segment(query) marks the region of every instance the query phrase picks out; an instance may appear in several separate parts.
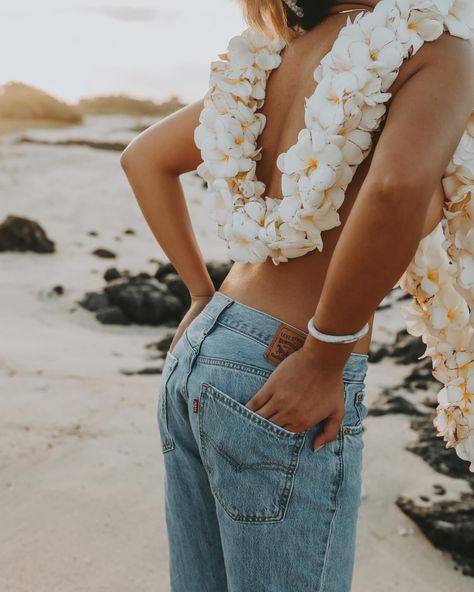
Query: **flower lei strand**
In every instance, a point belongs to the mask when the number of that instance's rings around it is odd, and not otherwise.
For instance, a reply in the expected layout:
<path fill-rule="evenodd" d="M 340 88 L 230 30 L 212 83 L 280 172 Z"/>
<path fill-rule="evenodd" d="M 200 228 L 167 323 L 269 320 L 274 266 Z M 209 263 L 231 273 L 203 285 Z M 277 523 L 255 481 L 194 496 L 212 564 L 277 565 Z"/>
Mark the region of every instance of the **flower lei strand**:
<path fill-rule="evenodd" d="M 354 174 L 372 148 L 374 132 L 379 130 L 386 113 L 386 104 L 391 97 L 389 90 L 404 60 L 414 54 L 427 41 L 433 41 L 446 32 L 470 40 L 474 26 L 474 6 L 471 0 L 380 0 L 371 13 L 359 14 L 352 22 L 349 17 L 332 48 L 314 72 L 316 90 L 305 102 L 305 127 L 298 135 L 296 144 L 278 157 L 277 165 L 282 174 L 282 200 L 265 195 L 266 186 L 256 178 L 256 163 L 262 157 L 256 143 L 265 126 L 265 116 L 257 111 L 264 103 L 266 82 L 271 71 L 279 66 L 284 43 L 281 39 L 270 40 L 259 32 L 248 29 L 230 40 L 227 51 L 211 64 L 210 88 L 206 94 L 195 138 L 203 159 L 197 171 L 208 183 L 206 203 L 219 227 L 219 236 L 227 241 L 229 257 L 235 261 L 258 263 L 270 257 L 275 265 L 323 247 L 321 233 L 340 224 L 338 212 Z M 471 199 L 474 188 L 474 113 L 443 179 L 446 198 L 443 219 L 432 232 L 421 241 L 413 259 L 397 285 L 413 296 L 413 302 L 401 308 L 409 333 L 420 336 L 427 347 L 424 354 L 432 357 L 434 376 L 445 385 L 438 394 L 437 416 L 434 423 L 448 447 L 454 447 L 461 458 L 469 461 L 474 472 L 474 412 L 472 407 L 474 387 L 474 332 L 472 307 L 474 296 L 474 204 Z"/>

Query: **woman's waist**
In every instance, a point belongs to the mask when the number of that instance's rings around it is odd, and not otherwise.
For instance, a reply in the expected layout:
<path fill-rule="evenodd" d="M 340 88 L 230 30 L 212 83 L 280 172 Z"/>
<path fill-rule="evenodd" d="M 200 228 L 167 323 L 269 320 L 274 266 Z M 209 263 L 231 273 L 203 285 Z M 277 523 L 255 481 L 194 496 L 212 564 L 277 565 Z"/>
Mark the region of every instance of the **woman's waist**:
<path fill-rule="evenodd" d="M 283 269 L 284 266 L 289 266 L 292 262 L 281 264 L 270 270 L 257 265 L 235 263 L 219 289 L 221 293 L 247 306 L 258 310 L 280 319 L 294 328 L 307 334 L 307 322 L 314 315 L 321 293 L 324 280 L 324 276 L 319 269 L 297 270 Z M 355 344 L 353 351 L 364 354 L 369 351 L 373 321 L 373 314 L 369 322 L 369 332 Z"/>
<path fill-rule="evenodd" d="M 273 369 L 290 354 L 303 346 L 307 334 L 277 317 L 242 303 L 221 292 L 217 291 L 201 312 L 186 329 L 184 343 L 191 354 L 198 353 L 201 363 L 226 365 L 235 369 L 244 365 L 256 372 L 260 371 L 269 373 Z M 367 369 L 367 355 L 354 353 L 349 356 L 343 371 L 343 377 L 348 380 L 363 380 Z M 179 341 L 173 352 L 182 346 Z"/>

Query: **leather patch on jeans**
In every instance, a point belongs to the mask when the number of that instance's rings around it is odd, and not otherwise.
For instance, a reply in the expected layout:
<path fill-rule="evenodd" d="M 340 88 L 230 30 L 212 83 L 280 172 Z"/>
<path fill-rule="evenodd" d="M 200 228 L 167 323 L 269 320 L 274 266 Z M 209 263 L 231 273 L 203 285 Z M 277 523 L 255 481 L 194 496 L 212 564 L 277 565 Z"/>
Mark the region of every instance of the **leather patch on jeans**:
<path fill-rule="evenodd" d="M 302 346 L 307 336 L 305 332 L 290 326 L 282 322 L 278 327 L 275 332 L 270 343 L 267 348 L 264 354 L 265 358 L 272 364 L 277 365 L 284 359 Z"/>

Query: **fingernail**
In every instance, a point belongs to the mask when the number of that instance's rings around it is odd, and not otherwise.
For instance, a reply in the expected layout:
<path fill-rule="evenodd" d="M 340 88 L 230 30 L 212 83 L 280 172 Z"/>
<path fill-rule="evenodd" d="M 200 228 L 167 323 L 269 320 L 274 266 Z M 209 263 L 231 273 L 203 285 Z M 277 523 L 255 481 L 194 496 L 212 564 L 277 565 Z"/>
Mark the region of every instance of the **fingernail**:
<path fill-rule="evenodd" d="M 317 452 L 322 449 L 325 444 L 320 444 L 322 445 L 317 446 L 319 447 L 313 448 L 313 452 Z"/>

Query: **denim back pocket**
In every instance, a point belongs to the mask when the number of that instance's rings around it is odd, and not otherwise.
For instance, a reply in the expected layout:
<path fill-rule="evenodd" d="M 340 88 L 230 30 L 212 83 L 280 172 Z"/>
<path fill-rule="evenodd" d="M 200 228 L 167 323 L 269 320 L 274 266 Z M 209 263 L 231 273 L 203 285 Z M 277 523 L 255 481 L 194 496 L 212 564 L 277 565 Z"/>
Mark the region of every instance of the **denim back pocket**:
<path fill-rule="evenodd" d="M 358 434 L 362 432 L 363 427 L 362 423 L 366 416 L 368 411 L 364 403 L 365 391 L 365 383 L 361 381 L 344 380 L 344 387 L 345 415 L 341 424 L 341 429 L 343 434 Z"/>
<path fill-rule="evenodd" d="M 163 452 L 167 452 L 174 449 L 175 445 L 174 441 L 169 431 L 168 412 L 168 402 L 169 380 L 177 365 L 178 360 L 172 353 L 168 351 L 165 360 L 162 373 L 159 391 L 157 415 L 158 424 Z"/>
<path fill-rule="evenodd" d="M 278 522 L 284 518 L 292 492 L 294 478 L 306 432 L 291 432 L 275 424 L 246 407 L 241 403 L 210 384 L 204 382 L 201 386 L 198 421 L 202 457 L 209 479 L 211 489 L 215 497 L 227 514 L 236 521 L 249 523 Z"/>

